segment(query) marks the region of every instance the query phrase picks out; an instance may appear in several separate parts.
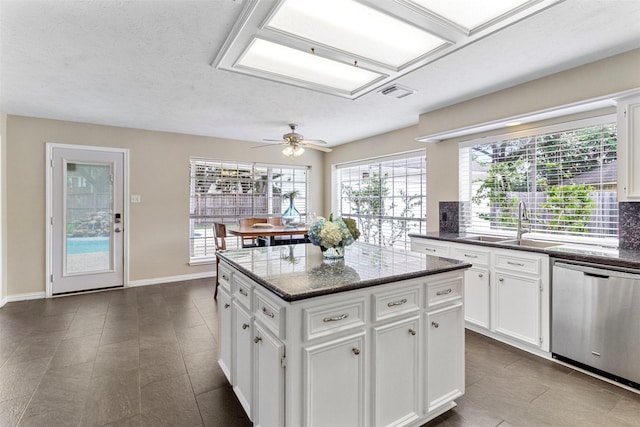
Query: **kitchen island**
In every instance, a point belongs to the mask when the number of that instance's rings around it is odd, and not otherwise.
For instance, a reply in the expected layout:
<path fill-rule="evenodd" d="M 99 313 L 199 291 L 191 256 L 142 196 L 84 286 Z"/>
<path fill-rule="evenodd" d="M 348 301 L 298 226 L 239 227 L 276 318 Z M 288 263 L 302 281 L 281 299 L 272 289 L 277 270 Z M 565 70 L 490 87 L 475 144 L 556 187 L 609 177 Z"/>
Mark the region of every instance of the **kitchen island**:
<path fill-rule="evenodd" d="M 256 426 L 345 426 L 420 425 L 454 407 L 454 399 L 464 394 L 464 313 L 463 309 L 464 273 L 470 263 L 359 243 L 347 247 L 344 260 L 325 261 L 319 248 L 309 244 L 234 250 L 220 252 L 218 308 L 219 312 L 219 364 L 248 416 Z"/>

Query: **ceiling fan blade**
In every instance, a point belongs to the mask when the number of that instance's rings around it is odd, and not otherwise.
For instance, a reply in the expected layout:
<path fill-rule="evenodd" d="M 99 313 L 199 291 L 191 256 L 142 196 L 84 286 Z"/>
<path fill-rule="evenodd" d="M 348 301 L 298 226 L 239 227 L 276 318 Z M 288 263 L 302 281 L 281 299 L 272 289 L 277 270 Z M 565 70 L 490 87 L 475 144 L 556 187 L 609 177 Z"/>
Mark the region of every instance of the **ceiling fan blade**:
<path fill-rule="evenodd" d="M 317 144 L 326 145 L 327 143 L 326 141 L 317 139 L 305 139 L 301 142 L 313 144 Z"/>
<path fill-rule="evenodd" d="M 282 139 L 263 139 L 263 141 L 268 142 L 274 142 L 282 143 L 286 142 Z"/>
<path fill-rule="evenodd" d="M 311 144 L 303 144 L 305 148 L 308 148 L 320 151 L 327 152 L 331 152 L 332 150 L 331 148 L 325 147 L 316 146 Z"/>
<path fill-rule="evenodd" d="M 273 144 L 264 144 L 260 145 L 249 147 L 253 149 L 254 148 L 272 147 L 275 145 Z"/>

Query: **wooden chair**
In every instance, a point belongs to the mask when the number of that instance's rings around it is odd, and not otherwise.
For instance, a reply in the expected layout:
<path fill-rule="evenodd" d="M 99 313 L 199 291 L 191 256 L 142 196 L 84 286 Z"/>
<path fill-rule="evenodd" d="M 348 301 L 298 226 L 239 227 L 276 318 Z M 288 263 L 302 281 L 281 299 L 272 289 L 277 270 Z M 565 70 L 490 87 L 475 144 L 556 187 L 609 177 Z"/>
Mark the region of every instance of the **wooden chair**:
<path fill-rule="evenodd" d="M 276 226 L 283 226 L 282 217 L 271 217 L 267 219 L 267 221 L 268 223 L 273 225 Z"/>
<path fill-rule="evenodd" d="M 215 247 L 216 251 L 226 250 L 226 228 L 225 224 L 221 223 L 214 223 L 214 237 Z M 219 258 L 216 257 L 216 279 L 214 295 L 214 300 L 217 300 L 219 281 L 218 279 L 219 275 L 218 267 L 219 265 Z"/>
<path fill-rule="evenodd" d="M 250 227 L 257 223 L 264 223 L 268 222 L 266 218 L 242 218 L 238 221 L 241 228 Z M 243 248 L 256 247 L 258 246 L 258 240 L 254 237 L 242 237 L 241 242 Z"/>

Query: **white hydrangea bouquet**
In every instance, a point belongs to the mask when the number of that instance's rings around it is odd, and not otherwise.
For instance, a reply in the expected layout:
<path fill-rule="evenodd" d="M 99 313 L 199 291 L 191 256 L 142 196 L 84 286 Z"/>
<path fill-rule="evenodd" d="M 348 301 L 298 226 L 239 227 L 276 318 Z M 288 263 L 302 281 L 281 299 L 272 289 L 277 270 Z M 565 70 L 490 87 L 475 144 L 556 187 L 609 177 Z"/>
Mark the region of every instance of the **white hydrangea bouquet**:
<path fill-rule="evenodd" d="M 355 221 L 353 221 L 352 227 L 354 231 L 350 230 L 344 219 L 340 217 L 334 219 L 332 213 L 328 219 L 319 216 L 316 221 L 311 225 L 308 235 L 312 244 L 319 246 L 326 258 L 343 258 L 345 247 L 353 243 L 359 235 L 357 228 L 355 228 Z"/>

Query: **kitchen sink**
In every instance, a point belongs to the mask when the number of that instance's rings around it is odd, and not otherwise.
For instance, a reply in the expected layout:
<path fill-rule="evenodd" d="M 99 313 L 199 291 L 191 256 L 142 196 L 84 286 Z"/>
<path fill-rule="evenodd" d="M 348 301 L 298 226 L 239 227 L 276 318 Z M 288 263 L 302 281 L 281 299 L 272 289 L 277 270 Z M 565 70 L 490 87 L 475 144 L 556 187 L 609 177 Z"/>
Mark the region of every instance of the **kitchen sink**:
<path fill-rule="evenodd" d="M 542 249 L 561 245 L 561 243 L 553 242 L 548 242 L 535 240 L 523 239 L 503 240 L 499 242 L 501 244 L 513 246 L 529 247 L 536 248 L 540 248 Z"/>
<path fill-rule="evenodd" d="M 472 236 L 461 238 L 463 240 L 467 240 L 483 242 L 489 242 L 493 243 L 497 242 L 501 242 L 509 239 L 508 237 L 492 236 L 482 235 L 478 235 L 476 236 Z"/>

